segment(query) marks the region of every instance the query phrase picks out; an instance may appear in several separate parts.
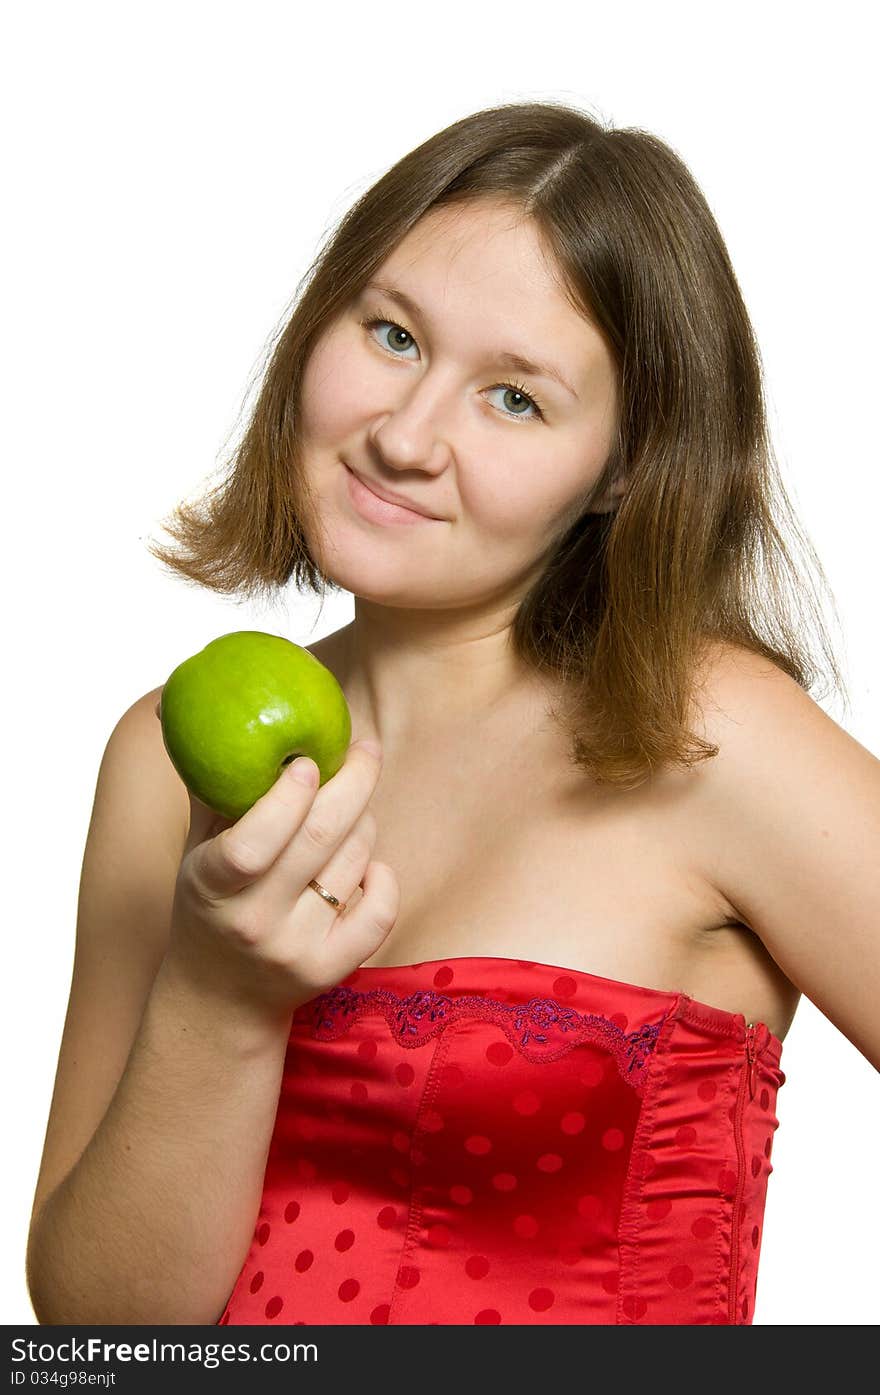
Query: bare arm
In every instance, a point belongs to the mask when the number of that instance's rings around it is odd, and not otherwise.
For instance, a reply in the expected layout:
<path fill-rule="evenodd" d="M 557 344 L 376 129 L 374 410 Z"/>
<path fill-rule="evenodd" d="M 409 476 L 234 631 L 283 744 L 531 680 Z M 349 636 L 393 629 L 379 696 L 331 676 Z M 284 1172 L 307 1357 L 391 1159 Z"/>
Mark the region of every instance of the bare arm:
<path fill-rule="evenodd" d="M 125 1323 L 209 1324 L 218 1321 L 247 1252 L 256 1219 L 283 1068 L 290 1019 L 278 1018 L 274 1026 L 229 1002 L 221 1002 L 177 976 L 167 962 L 160 967 L 121 1080 L 106 1113 L 79 1161 L 43 1204 L 28 1247 L 28 1275 L 33 1306 L 39 1322 L 52 1324 Z"/>
<path fill-rule="evenodd" d="M 711 855 L 716 885 L 786 975 L 880 1072 L 880 1063 L 880 811 L 880 761 L 831 718 L 788 674 L 748 650 L 725 657 L 713 673 L 712 705 L 707 733 L 721 750 L 700 775 L 700 817 L 695 823 L 708 866 Z"/>
<path fill-rule="evenodd" d="M 252 1239 L 273 1127 L 292 1013 L 298 1005 L 347 975 L 379 946 L 396 917 L 397 884 L 390 869 L 369 860 L 377 829 L 367 805 L 380 767 L 374 756 L 352 748 L 343 768 L 318 792 L 298 782 L 292 766 L 237 823 L 217 819 L 184 791 L 162 745 L 153 692 L 134 704 L 114 728 L 102 763 L 83 865 L 73 982 L 29 1235 L 27 1277 L 34 1312 L 41 1324 L 215 1323 L 221 1314 Z M 339 916 L 307 887 L 318 874 L 348 901 L 362 885 L 364 895 Z"/>

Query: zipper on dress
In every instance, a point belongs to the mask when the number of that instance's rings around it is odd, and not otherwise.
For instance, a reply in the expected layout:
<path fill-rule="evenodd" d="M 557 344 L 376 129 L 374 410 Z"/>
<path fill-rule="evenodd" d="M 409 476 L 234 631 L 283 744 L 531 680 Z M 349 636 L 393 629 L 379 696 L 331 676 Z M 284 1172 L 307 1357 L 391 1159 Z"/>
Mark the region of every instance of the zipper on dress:
<path fill-rule="evenodd" d="M 736 1103 L 734 1128 L 738 1162 L 737 1183 L 731 1221 L 731 1263 L 729 1297 L 729 1325 L 736 1325 L 736 1305 L 738 1281 L 740 1217 L 744 1191 L 745 1165 L 745 1152 L 742 1125 L 746 1084 L 748 1083 L 750 1098 L 754 1099 L 757 1056 L 755 1048 L 755 1037 L 757 1033 L 757 1024 L 750 1022 L 746 1024 L 745 1053 Z"/>
<path fill-rule="evenodd" d="M 757 1053 L 755 1047 L 755 1037 L 757 1033 L 757 1024 L 749 1022 L 747 1026 L 747 1030 L 745 1046 L 747 1061 L 749 1065 L 749 1087 L 750 1099 L 754 1099 L 756 1086 L 757 1060 Z"/>

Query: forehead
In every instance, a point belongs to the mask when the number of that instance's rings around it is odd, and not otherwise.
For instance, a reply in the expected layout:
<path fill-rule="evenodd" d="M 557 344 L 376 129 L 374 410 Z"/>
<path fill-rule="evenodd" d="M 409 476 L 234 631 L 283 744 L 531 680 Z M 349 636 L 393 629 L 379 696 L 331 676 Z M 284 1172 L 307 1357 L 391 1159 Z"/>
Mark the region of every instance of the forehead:
<path fill-rule="evenodd" d="M 459 315 L 477 334 L 485 324 L 487 342 L 497 345 L 511 343 L 536 353 L 541 349 L 581 382 L 598 359 L 607 371 L 611 359 L 601 333 L 571 300 L 556 262 L 536 223 L 515 206 L 488 200 L 430 210 L 407 234 L 375 271 L 371 279 L 394 284 L 422 307 L 428 316 L 455 321 Z"/>

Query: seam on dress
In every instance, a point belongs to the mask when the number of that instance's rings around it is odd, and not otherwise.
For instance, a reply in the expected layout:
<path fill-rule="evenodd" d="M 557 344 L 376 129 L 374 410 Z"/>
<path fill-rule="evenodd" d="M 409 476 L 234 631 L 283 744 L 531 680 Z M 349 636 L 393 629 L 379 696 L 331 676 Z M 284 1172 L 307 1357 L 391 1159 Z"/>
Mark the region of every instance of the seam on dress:
<path fill-rule="evenodd" d="M 416 1243 L 424 1212 L 424 1200 L 416 1184 L 415 1164 L 412 1155 L 418 1139 L 425 1136 L 421 1124 L 422 1117 L 435 1101 L 439 1090 L 440 1071 L 449 1047 L 449 1032 L 444 1032 L 438 1037 L 415 1117 L 409 1155 L 410 1163 L 410 1183 L 409 1214 L 400 1256 L 393 1283 L 389 1307 L 388 1325 L 390 1325 L 394 1306 L 402 1291 L 399 1282 L 400 1273 L 417 1247 Z"/>
<path fill-rule="evenodd" d="M 686 994 L 684 998 L 683 1010 L 681 1015 L 683 1020 L 706 1029 L 710 1034 L 737 1040 L 744 1040 L 744 1033 L 737 1024 L 711 1016 L 702 1012 Z"/>
<path fill-rule="evenodd" d="M 685 995 L 681 995 L 665 1017 L 646 1070 L 647 1075 L 638 1120 L 633 1138 L 627 1175 L 623 1190 L 618 1227 L 619 1276 L 616 1316 L 616 1325 L 624 1325 L 623 1305 L 626 1288 L 625 1279 L 627 1262 L 630 1266 L 634 1293 L 638 1286 L 640 1255 L 637 1240 L 643 1217 L 642 1197 L 645 1179 L 643 1168 L 636 1176 L 636 1160 L 643 1150 L 647 1152 L 646 1142 L 650 1139 L 655 1118 L 660 1085 L 668 1055 L 666 1048 L 685 1005 Z"/>

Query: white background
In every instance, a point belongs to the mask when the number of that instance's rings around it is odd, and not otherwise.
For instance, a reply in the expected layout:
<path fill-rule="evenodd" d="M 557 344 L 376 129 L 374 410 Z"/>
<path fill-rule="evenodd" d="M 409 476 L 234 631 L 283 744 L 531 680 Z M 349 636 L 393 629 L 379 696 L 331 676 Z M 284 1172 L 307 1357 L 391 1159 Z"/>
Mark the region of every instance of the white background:
<path fill-rule="evenodd" d="M 618 126 L 643 126 L 674 146 L 700 182 L 725 236 L 763 351 L 777 449 L 789 491 L 830 578 L 843 621 L 852 711 L 823 704 L 869 751 L 879 753 L 877 625 L 877 397 L 876 116 L 869 6 L 781 4 L 483 4 L 327 6 L 257 3 L 46 4 L 32 2 L 7 16 L 0 86 L 4 140 L 3 296 L 5 681 L 2 688 L 7 831 L 3 897 L 7 954 L 3 1012 L 4 1110 L 0 1316 L 5 1323 L 34 1322 L 23 1280 L 26 1234 L 72 966 L 79 871 L 99 760 L 120 713 L 212 637 L 236 628 L 264 628 L 306 644 L 351 619 L 350 596 L 329 600 L 316 628 L 317 604 L 289 592 L 286 612 L 238 605 L 169 578 L 143 547 L 175 502 L 196 492 L 216 468 L 273 333 L 322 237 L 358 194 L 422 139 L 479 107 L 506 100 L 567 100 Z M 755 1324 L 875 1323 L 880 1315 L 876 1264 L 880 1227 L 875 1185 L 880 1087 L 877 1071 L 806 998 L 786 1039 L 757 1294 Z"/>

